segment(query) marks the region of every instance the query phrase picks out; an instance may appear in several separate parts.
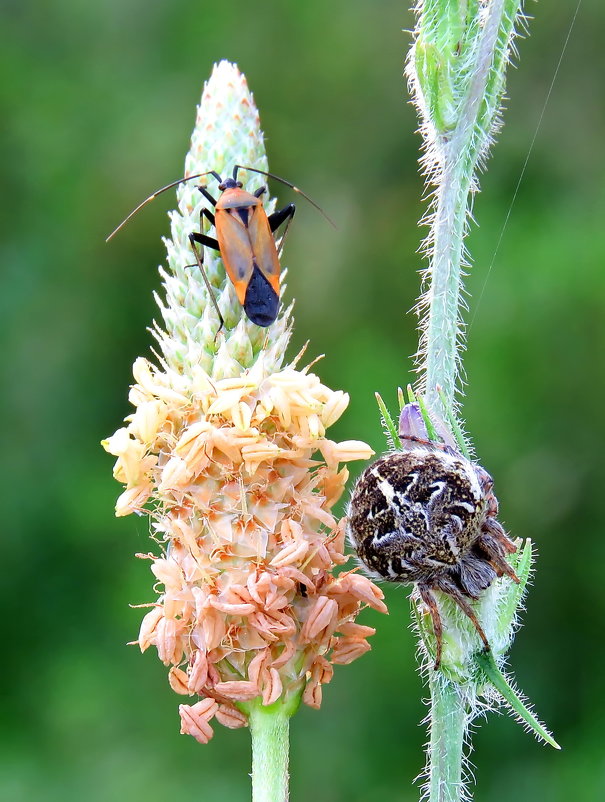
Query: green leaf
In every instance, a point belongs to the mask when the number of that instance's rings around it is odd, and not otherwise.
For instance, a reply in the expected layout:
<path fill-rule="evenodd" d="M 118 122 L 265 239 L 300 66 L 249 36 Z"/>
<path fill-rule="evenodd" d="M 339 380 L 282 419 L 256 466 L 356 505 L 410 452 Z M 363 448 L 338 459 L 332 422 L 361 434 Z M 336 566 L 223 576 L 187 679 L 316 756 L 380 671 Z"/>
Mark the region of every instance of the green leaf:
<path fill-rule="evenodd" d="M 488 680 L 510 708 L 537 736 L 557 750 L 561 749 L 560 745 L 556 742 L 552 736 L 520 698 L 498 666 L 491 651 L 483 651 L 475 655 L 476 664 L 483 676 Z"/>

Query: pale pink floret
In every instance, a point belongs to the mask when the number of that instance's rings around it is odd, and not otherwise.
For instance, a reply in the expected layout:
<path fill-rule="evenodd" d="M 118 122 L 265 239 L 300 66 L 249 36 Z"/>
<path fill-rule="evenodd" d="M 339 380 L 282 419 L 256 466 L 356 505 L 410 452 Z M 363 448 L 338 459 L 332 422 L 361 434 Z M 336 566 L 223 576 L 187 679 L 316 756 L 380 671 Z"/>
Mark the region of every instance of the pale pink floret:
<path fill-rule="evenodd" d="M 189 695 L 190 691 L 188 685 L 188 677 L 186 673 L 180 669 L 173 666 L 170 670 L 168 677 L 171 688 L 177 693 L 181 695 Z"/>
<path fill-rule="evenodd" d="M 338 611 L 338 604 L 325 596 L 319 596 L 316 601 L 301 631 L 301 638 L 310 641 L 314 639 L 323 640 L 322 636 L 334 628 L 330 626 L 335 622 Z"/>
<path fill-rule="evenodd" d="M 193 663 L 189 671 L 188 682 L 188 690 L 192 693 L 196 693 L 201 694 L 206 683 L 208 675 L 208 661 L 206 651 L 202 649 L 197 649 Z"/>
<path fill-rule="evenodd" d="M 357 573 L 349 572 L 341 575 L 333 584 L 331 588 L 331 593 L 339 593 L 348 594 L 364 602 L 380 612 L 387 613 L 388 611 L 383 601 L 384 595 L 381 590 L 365 577 Z"/>
<path fill-rule="evenodd" d="M 333 663 L 344 665 L 352 662 L 363 654 L 371 649 L 370 644 L 365 640 L 358 640 L 346 638 L 340 638 L 333 649 L 331 658 Z"/>
<path fill-rule="evenodd" d="M 157 556 L 149 555 L 160 598 L 142 621 L 138 642 L 142 651 L 155 644 L 161 661 L 170 666 L 169 681 L 176 693 L 203 697 L 197 704 L 180 706 L 182 731 L 205 743 L 212 737 L 211 718 L 231 728 L 246 725 L 245 704 L 259 696 L 265 706 L 297 693 L 313 708 L 321 704 L 322 686 L 332 679 L 333 665 L 349 663 L 371 648 L 366 640 L 375 630 L 355 623 L 356 616 L 365 604 L 386 613 L 381 591 L 356 571 L 334 575 L 334 569 L 348 560 L 344 552 L 344 526 L 330 511 L 342 493 L 349 471 L 340 462 L 370 457 L 371 449 L 358 441 L 333 442 L 325 438 L 325 429 L 343 413 L 349 396 L 326 388 L 313 373 L 287 368 L 272 376 L 248 375 L 216 381 L 199 377 L 194 396 L 182 390 L 182 379 L 157 370 L 138 359 L 131 398 L 137 409 L 126 426 L 104 444 L 117 458 L 115 474 L 127 486 L 118 503 L 118 514 L 146 512 L 151 517 L 153 533 L 162 550 Z"/>
<path fill-rule="evenodd" d="M 259 695 L 259 688 L 257 684 L 249 681 L 229 681 L 217 683 L 214 687 L 216 692 L 222 696 L 237 701 L 245 701 L 250 700 Z"/>
<path fill-rule="evenodd" d="M 223 703 L 219 705 L 215 715 L 216 720 L 224 726 L 231 729 L 235 729 L 247 726 L 248 722 L 247 716 L 243 713 L 227 703 Z"/>
<path fill-rule="evenodd" d="M 322 700 L 322 685 L 330 682 L 333 675 L 333 668 L 324 657 L 319 656 L 316 660 L 310 672 L 310 676 L 303 694 L 303 701 L 308 705 L 315 708 L 319 708 Z"/>
<path fill-rule="evenodd" d="M 153 487 L 151 483 L 144 483 L 128 489 L 121 494 L 116 503 L 116 516 L 121 517 L 132 513 L 133 512 L 142 513 L 145 505 L 153 491 Z"/>
<path fill-rule="evenodd" d="M 184 705 L 179 705 L 179 712 L 181 719 L 181 734 L 187 734 L 191 735 L 199 742 L 205 744 L 213 737 L 213 730 L 209 723 L 218 710 L 219 706 L 215 700 L 207 698 L 200 701 L 192 706 Z"/>
<path fill-rule="evenodd" d="M 150 612 L 146 614 L 142 621 L 140 628 L 138 641 L 141 651 L 144 652 L 151 645 L 155 644 L 155 632 L 159 621 L 163 619 L 163 608 L 159 605 L 153 608 Z"/>

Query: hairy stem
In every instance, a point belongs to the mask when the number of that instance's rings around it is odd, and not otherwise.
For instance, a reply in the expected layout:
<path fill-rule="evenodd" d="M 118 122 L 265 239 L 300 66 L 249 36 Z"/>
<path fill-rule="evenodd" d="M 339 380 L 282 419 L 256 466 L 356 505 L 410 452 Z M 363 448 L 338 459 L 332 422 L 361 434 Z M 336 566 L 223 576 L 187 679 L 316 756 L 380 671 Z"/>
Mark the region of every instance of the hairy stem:
<path fill-rule="evenodd" d="M 430 738 L 429 747 L 431 759 L 428 769 L 427 786 L 429 802 L 458 802 L 463 782 L 462 769 L 463 749 L 467 718 L 457 685 L 434 671 L 429 681 L 431 696 L 430 725 Z"/>
<path fill-rule="evenodd" d="M 445 420 L 454 418 L 463 340 L 461 312 L 463 289 L 464 244 L 472 192 L 476 189 L 476 172 L 488 151 L 496 128 L 515 23 L 522 0 L 419 0 L 416 10 L 418 17 L 408 67 L 408 78 L 420 113 L 425 149 L 423 164 L 429 180 L 436 187 L 430 232 L 426 242 L 428 265 L 425 275 L 426 287 L 418 308 L 422 310 L 419 370 L 426 406 Z M 459 802 L 464 792 L 462 769 L 465 733 L 470 716 L 469 695 L 477 692 L 472 680 L 463 687 L 430 668 L 430 739 L 428 748 L 425 793 L 430 802 Z"/>
<path fill-rule="evenodd" d="M 443 396 L 449 407 L 453 407 L 456 393 L 463 333 L 460 315 L 464 252 L 464 239 L 467 225 L 469 201 L 478 164 L 488 148 L 504 85 L 504 77 L 514 24 L 520 5 L 520 0 L 492 0 L 482 24 L 475 26 L 477 32 L 469 77 L 455 114 L 455 123 L 446 131 L 439 115 L 432 120 L 434 137 L 433 156 L 437 161 L 437 181 L 436 204 L 429 241 L 429 267 L 427 273 L 430 283 L 427 293 L 428 313 L 423 323 L 423 343 L 421 351 L 425 359 L 420 366 L 428 405 L 444 418 L 447 412 L 437 387 L 442 389 Z M 421 81 L 417 81 L 417 91 L 422 91 Z M 462 39 L 461 32 L 456 30 L 457 38 Z"/>
<path fill-rule="evenodd" d="M 292 711 L 280 701 L 265 708 L 260 702 L 250 706 L 249 721 L 252 743 L 252 802 L 288 802 L 289 719 Z"/>
<path fill-rule="evenodd" d="M 426 353 L 424 366 L 426 391 L 425 399 L 429 408 L 437 411 L 443 418 L 446 414 L 438 390 L 440 386 L 451 408 L 456 387 L 457 366 L 460 336 L 458 311 L 460 304 L 463 241 L 467 215 L 466 204 L 469 188 L 469 181 L 454 160 L 453 168 L 444 170 L 434 222 L 434 246 L 432 258 L 429 314 L 426 323 Z"/>

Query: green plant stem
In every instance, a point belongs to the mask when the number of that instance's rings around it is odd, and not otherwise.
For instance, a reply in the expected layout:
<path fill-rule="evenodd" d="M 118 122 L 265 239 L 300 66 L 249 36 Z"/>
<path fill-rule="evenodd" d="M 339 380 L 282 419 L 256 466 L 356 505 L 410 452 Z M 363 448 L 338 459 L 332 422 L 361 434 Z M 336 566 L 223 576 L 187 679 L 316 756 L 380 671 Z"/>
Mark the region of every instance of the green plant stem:
<path fill-rule="evenodd" d="M 432 95 L 432 101 L 425 104 L 429 109 L 428 130 L 435 131 L 435 141 L 429 148 L 435 158 L 437 182 L 435 209 L 429 241 L 429 264 L 428 313 L 424 324 L 422 373 L 427 407 L 446 419 L 454 412 L 463 332 L 460 316 L 464 254 L 464 241 L 467 225 L 469 200 L 477 167 L 490 144 L 492 131 L 502 94 L 509 45 L 521 0 L 491 0 L 481 25 L 466 28 L 470 36 L 477 36 L 472 62 L 464 67 L 471 70 L 467 87 L 447 125 L 438 114 L 431 115 L 430 109 L 446 108 L 447 93 Z M 430 802 L 460 802 L 463 790 L 462 762 L 468 713 L 461 687 L 430 668 L 430 738 L 427 767 L 427 789 Z M 444 7 L 452 13 L 448 16 L 435 9 L 428 1 L 420 6 L 419 39 L 432 44 L 447 40 L 441 34 L 449 33 L 451 41 L 462 43 L 463 35 L 457 26 L 465 24 L 479 13 L 478 5 L 468 6 L 466 16 L 459 0 L 444 0 Z M 454 74 L 458 67 L 449 50 L 441 52 Z M 418 76 L 418 81 L 428 99 L 431 87 Z"/>
<path fill-rule="evenodd" d="M 506 54 L 521 0 L 492 0 L 478 43 L 473 76 L 466 95 L 459 109 L 454 131 L 440 138 L 441 169 L 432 232 L 432 244 L 430 250 L 430 271 L 429 307 L 425 333 L 425 352 L 424 369 L 427 406 L 445 417 L 447 412 L 438 389 L 450 408 L 454 407 L 462 334 L 459 312 L 461 302 L 463 249 L 467 223 L 469 194 L 477 164 L 490 143 L 490 131 L 500 102 L 506 65 Z"/>
<path fill-rule="evenodd" d="M 426 354 L 425 365 L 427 406 L 445 417 L 446 411 L 439 396 L 438 387 L 442 388 L 443 394 L 451 407 L 454 400 L 460 337 L 459 328 L 459 311 L 461 287 L 461 268 L 467 213 L 467 203 L 470 179 L 461 174 L 463 169 L 462 162 L 455 163 L 451 166 L 447 165 L 442 176 L 433 228 L 434 238 L 431 272 L 430 303 L 426 331 Z"/>
<path fill-rule="evenodd" d="M 252 743 L 252 802 L 288 802 L 289 719 L 292 711 L 280 701 L 265 708 L 260 702 L 250 704 L 249 721 Z"/>
<path fill-rule="evenodd" d="M 458 686 L 437 672 L 432 672 L 429 683 L 431 695 L 430 728 L 430 738 L 429 747 L 431 759 L 428 769 L 428 802 L 458 802 L 462 785 L 462 765 L 464 737 L 466 731 L 467 717 Z"/>

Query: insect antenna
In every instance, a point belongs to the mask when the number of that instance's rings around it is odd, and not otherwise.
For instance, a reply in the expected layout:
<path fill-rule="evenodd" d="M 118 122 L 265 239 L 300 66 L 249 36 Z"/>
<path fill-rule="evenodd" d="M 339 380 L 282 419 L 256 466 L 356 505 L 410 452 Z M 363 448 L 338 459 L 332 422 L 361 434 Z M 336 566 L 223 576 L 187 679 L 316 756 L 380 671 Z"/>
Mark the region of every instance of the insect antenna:
<path fill-rule="evenodd" d="M 126 225 L 127 222 L 133 217 L 147 204 L 153 200 L 159 195 L 171 188 L 186 182 L 192 180 L 208 175 L 213 175 L 219 182 L 222 180 L 220 175 L 216 171 L 212 170 L 203 173 L 190 176 L 172 182 L 162 187 L 154 192 L 143 201 L 134 209 L 127 216 L 109 235 L 106 239 L 107 242 Z"/>
<path fill-rule="evenodd" d="M 312 206 L 316 208 L 335 229 L 337 228 L 336 224 L 314 200 L 299 188 L 290 182 L 277 175 L 259 169 L 237 164 L 234 169 L 234 179 L 238 169 L 241 169 L 257 173 L 278 181 L 294 190 L 296 192 L 302 195 Z"/>

